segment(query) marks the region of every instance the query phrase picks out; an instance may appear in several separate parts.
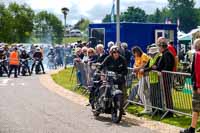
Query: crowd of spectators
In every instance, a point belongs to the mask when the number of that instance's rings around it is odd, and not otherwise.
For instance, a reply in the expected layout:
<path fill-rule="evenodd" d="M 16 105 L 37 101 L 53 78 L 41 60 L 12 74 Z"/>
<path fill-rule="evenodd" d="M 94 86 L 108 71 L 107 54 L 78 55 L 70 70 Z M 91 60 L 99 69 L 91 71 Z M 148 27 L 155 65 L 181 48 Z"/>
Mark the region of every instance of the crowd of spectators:
<path fill-rule="evenodd" d="M 152 44 L 147 47 L 147 53 L 143 52 L 143 51 L 139 46 L 135 46 L 129 51 L 127 43 L 123 43 L 119 46 L 115 45 L 114 42 L 109 42 L 107 45 L 107 49 L 105 49 L 103 44 L 99 44 L 94 48 L 89 47 L 85 44 L 76 48 L 75 53 L 75 57 L 74 62 L 90 63 L 88 64 L 94 63 L 98 63 L 103 64 L 107 58 L 116 58 L 112 56 L 110 50 L 113 46 L 118 47 L 120 56 L 126 60 L 126 66 L 131 68 L 133 73 L 135 74 L 139 82 L 132 88 L 129 95 L 128 100 L 133 100 L 137 99 L 145 105 L 143 113 L 151 114 L 156 110 L 147 105 L 163 109 L 164 103 L 165 100 L 165 106 L 169 109 L 173 110 L 173 106 L 172 89 L 172 84 L 175 77 L 167 75 L 164 73 L 159 73 L 163 75 L 161 75 L 157 72 L 172 72 L 172 73 L 177 71 L 178 61 L 178 56 L 176 48 L 174 46 L 172 41 L 168 42 L 166 38 L 160 37 L 155 44 Z M 199 99 L 197 103 L 193 103 L 194 113 L 193 112 L 194 117 L 194 121 L 197 119 L 199 110 Z M 161 90 L 160 84 L 160 80 L 159 76 L 162 76 L 163 80 L 163 90 Z M 195 42 L 196 50 L 198 51 L 200 42 L 199 40 Z M 200 97 L 199 94 L 195 93 L 194 99 L 198 99 Z M 168 112 L 167 117 L 173 117 L 173 113 Z M 192 130 L 196 127 L 196 123 L 193 121 L 194 128 L 191 127 L 190 130 Z M 199 65 L 197 59 L 192 59 L 196 61 L 194 64 Z M 199 76 L 193 76 L 195 80 L 195 78 L 199 79 Z M 197 86 L 195 92 L 199 92 L 198 91 L 198 83 Z M 193 73 L 195 68 L 193 66 Z M 123 91 L 125 94 L 127 91 Z M 163 113 L 162 111 L 158 113 Z M 163 93 L 160 91 L 164 91 Z"/>

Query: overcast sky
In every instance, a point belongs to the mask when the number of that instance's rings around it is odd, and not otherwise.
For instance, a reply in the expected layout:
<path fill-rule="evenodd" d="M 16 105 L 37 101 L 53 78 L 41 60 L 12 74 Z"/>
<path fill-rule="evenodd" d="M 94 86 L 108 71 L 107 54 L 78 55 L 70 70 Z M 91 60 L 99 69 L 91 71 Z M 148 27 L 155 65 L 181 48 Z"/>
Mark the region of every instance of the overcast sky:
<path fill-rule="evenodd" d="M 69 24 L 73 24 L 77 22 L 80 18 L 87 18 L 94 22 L 101 22 L 101 21 L 106 14 L 110 14 L 113 0 L 0 0 L 0 2 L 2 1 L 6 3 L 12 2 L 15 1 L 18 3 L 23 3 L 25 2 L 32 7 L 35 11 L 46 10 L 47 10 L 54 13 L 61 19 L 63 19 L 63 16 L 61 12 L 61 8 L 64 7 L 68 7 L 70 10 L 69 14 L 67 18 L 67 23 Z M 167 0 L 121 0 L 121 11 L 127 10 L 125 9 L 130 6 L 134 6 L 139 7 L 143 9 L 149 14 L 154 12 L 156 8 L 161 8 L 166 6 L 167 4 Z M 200 4 L 200 0 L 196 0 L 197 1 L 197 5 L 199 8 Z"/>

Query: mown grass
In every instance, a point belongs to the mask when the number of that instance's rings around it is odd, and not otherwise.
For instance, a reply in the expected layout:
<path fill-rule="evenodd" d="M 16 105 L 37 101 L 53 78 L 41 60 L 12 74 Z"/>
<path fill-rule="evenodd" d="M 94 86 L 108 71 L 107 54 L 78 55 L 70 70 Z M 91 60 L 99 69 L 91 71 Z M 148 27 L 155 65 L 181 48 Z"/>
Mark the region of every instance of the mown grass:
<path fill-rule="evenodd" d="M 76 69 L 74 68 L 75 69 L 71 68 L 68 68 L 64 70 L 57 73 L 58 74 L 53 74 L 51 75 L 53 79 L 56 83 L 60 85 L 66 89 L 71 90 L 69 91 L 73 91 L 77 93 L 85 96 L 88 97 L 87 92 L 86 94 L 83 88 L 77 89 L 75 88 L 78 87 L 77 84 L 76 73 Z"/>
<path fill-rule="evenodd" d="M 191 117 L 180 115 L 176 115 L 172 118 L 165 118 L 161 120 L 159 119 L 162 117 L 157 115 L 152 117 L 153 116 L 142 114 L 141 112 L 143 111 L 143 107 L 134 105 L 129 105 L 127 109 L 127 113 L 128 112 L 136 116 L 140 117 L 144 117 L 151 120 L 160 121 L 164 123 L 170 124 L 179 127 L 185 128 L 190 126 L 191 122 Z M 75 69 L 74 71 L 71 79 L 72 68 L 66 68 L 68 69 L 58 72 L 60 73 L 54 74 L 52 76 L 53 80 L 58 84 L 62 86 L 66 89 L 73 91 L 77 93 L 85 96 L 88 97 L 88 94 L 84 93 L 83 89 L 78 89 L 74 90 L 74 88 L 76 85 L 76 78 Z M 176 95 L 176 99 L 174 104 L 176 108 L 182 109 L 180 108 L 182 107 L 178 106 L 180 101 Z M 177 95 L 179 95 L 177 94 L 182 92 L 178 92 L 173 94 Z M 198 127 L 200 127 L 200 123 L 199 122 Z M 190 109 L 186 109 L 186 110 L 191 111 Z M 192 101 L 188 101 L 189 103 Z M 187 95 L 185 94 L 184 94 L 182 95 Z"/>
<path fill-rule="evenodd" d="M 74 43 L 80 40 L 85 41 L 87 41 L 87 39 L 83 37 L 66 37 L 63 39 L 63 43 L 67 44 L 70 43 Z"/>

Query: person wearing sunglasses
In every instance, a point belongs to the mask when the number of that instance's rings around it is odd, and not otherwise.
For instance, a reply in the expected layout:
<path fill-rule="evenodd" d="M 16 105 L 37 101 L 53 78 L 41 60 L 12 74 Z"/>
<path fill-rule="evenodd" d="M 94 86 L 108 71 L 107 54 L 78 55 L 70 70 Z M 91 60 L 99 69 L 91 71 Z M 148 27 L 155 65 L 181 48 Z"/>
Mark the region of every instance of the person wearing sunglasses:
<path fill-rule="evenodd" d="M 115 45 L 111 47 L 109 52 L 110 54 L 111 55 L 107 56 L 101 65 L 101 69 L 104 69 L 106 71 L 112 71 L 120 75 L 121 75 L 120 79 L 118 79 L 119 83 L 118 81 L 118 85 L 120 89 L 121 91 L 122 89 L 124 96 L 124 103 L 127 98 L 127 92 L 125 86 L 125 76 L 126 76 L 128 72 L 126 59 L 122 56 L 120 55 L 119 48 L 119 47 Z"/>

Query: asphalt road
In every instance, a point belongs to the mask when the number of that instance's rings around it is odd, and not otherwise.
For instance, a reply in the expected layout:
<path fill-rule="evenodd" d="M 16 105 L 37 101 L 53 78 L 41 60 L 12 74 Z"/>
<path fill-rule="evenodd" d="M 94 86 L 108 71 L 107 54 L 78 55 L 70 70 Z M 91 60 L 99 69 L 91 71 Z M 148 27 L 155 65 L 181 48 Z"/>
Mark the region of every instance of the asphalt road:
<path fill-rule="evenodd" d="M 70 101 L 50 91 L 41 85 L 37 75 L 30 77 L 21 77 L 17 79 L 12 78 L 10 79 L 4 78 L 0 78 L 0 133 L 152 133 L 156 132 L 145 128 L 139 127 L 124 121 L 118 125 L 112 124 L 110 119 L 110 115 L 101 115 L 101 117 L 97 119 L 94 118 L 91 112 L 89 107 L 84 107 Z"/>

